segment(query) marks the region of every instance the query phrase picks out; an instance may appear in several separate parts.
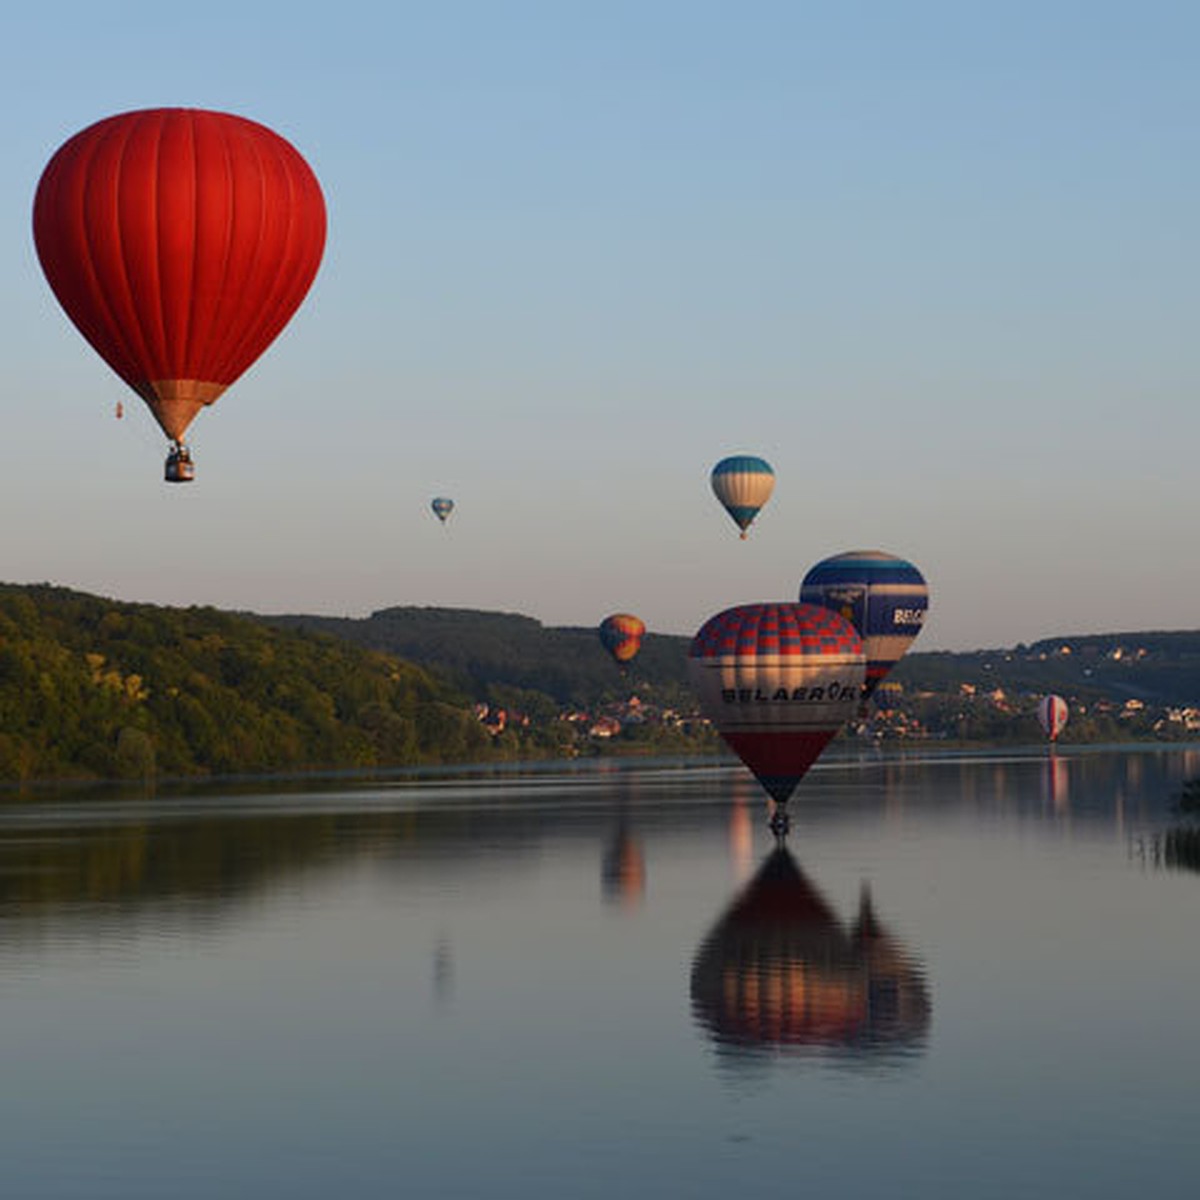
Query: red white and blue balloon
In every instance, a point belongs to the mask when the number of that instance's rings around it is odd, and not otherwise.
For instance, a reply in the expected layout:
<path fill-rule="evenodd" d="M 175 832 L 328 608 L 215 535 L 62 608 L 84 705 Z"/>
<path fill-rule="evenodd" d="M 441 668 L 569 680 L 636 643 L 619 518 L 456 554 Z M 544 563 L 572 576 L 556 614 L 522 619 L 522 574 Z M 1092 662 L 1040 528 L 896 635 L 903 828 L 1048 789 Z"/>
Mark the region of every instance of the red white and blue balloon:
<path fill-rule="evenodd" d="M 1058 695 L 1051 694 L 1044 697 L 1038 705 L 1038 719 L 1041 726 L 1048 739 L 1052 742 L 1056 741 L 1060 733 L 1067 723 L 1069 714 L 1069 708 L 1066 701 Z"/>
<path fill-rule="evenodd" d="M 864 680 L 865 656 L 861 637 L 849 621 L 830 610 L 808 603 L 755 603 L 729 609 L 710 618 L 696 634 L 689 652 L 689 674 L 701 705 L 722 736 L 778 803 L 785 803 L 813 762 L 856 710 Z"/>

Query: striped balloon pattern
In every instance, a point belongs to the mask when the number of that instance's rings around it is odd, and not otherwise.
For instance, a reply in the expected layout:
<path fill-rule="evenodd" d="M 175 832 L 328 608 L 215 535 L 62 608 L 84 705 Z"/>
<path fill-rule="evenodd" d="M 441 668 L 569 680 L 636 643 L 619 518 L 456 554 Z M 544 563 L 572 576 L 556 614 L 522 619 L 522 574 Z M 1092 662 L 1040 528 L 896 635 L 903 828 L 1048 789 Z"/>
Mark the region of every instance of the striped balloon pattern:
<path fill-rule="evenodd" d="M 692 1012 L 699 1027 L 726 1052 L 756 1054 L 766 1049 L 784 1053 L 842 1049 L 864 1058 L 905 1046 L 921 1048 L 931 1020 L 931 1002 L 923 965 L 878 921 L 868 890 L 861 892 L 857 917 L 844 924 L 784 846 L 778 845 L 707 935 L 693 961 L 691 976 Z"/>
<path fill-rule="evenodd" d="M 731 608 L 710 618 L 695 635 L 689 653 L 689 673 L 701 705 L 722 736 L 777 803 L 784 805 L 810 766 L 857 708 L 865 674 L 863 641 L 851 623 L 830 610 L 804 603 L 761 603 Z"/>
<path fill-rule="evenodd" d="M 710 481 L 715 495 L 738 527 L 744 540 L 748 528 L 772 494 L 775 478 L 773 470 L 764 459 L 747 454 L 723 458 L 712 470 Z"/>
<path fill-rule="evenodd" d="M 430 506 L 433 512 L 443 524 L 445 523 L 455 507 L 453 499 L 445 497 L 435 497 L 431 502 Z"/>
<path fill-rule="evenodd" d="M 1069 708 L 1067 702 L 1060 696 L 1051 694 L 1044 697 L 1038 707 L 1038 721 L 1050 742 L 1056 741 L 1060 733 L 1067 723 L 1069 714 Z"/>
<path fill-rule="evenodd" d="M 604 618 L 598 629 L 599 638 L 603 646 L 618 664 L 623 665 L 632 660 L 640 650 L 646 626 L 638 617 L 627 613 L 617 613 Z"/>
<path fill-rule="evenodd" d="M 863 699 L 868 699 L 882 680 L 903 656 L 922 628 L 929 601 L 928 588 L 919 570 L 910 562 L 881 550 L 845 552 L 824 560 L 811 569 L 802 582 L 799 597 L 801 601 L 820 605 L 838 613 L 852 622 L 864 640 L 867 663 Z"/>

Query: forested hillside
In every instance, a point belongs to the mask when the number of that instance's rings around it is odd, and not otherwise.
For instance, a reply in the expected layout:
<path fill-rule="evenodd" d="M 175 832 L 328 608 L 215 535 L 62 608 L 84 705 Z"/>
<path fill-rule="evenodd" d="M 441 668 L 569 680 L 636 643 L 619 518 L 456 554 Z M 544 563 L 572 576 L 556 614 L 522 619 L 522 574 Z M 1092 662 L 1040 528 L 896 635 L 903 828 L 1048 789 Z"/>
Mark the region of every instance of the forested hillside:
<path fill-rule="evenodd" d="M 268 618 L 284 627 L 322 631 L 433 669 L 477 699 L 531 707 L 535 693 L 559 706 L 588 706 L 627 694 L 631 687 L 651 687 L 662 702 L 692 704 L 685 661 L 690 638 L 647 633 L 637 657 L 623 675 L 601 646 L 595 628 L 548 627 L 527 616 L 462 609 L 392 607 L 362 619 L 291 615 Z"/>
<path fill-rule="evenodd" d="M 315 633 L 285 630 L 208 608 L 179 609 L 113 601 L 50 586 L 0 586 L 0 780 L 134 777 L 372 767 L 480 758 L 498 751 L 461 696 L 416 667 Z"/>
<path fill-rule="evenodd" d="M 595 628 L 548 627 L 526 616 L 459 609 L 392 607 L 360 619 L 293 615 L 268 618 L 283 625 L 324 631 L 437 670 L 478 699 L 496 699 L 495 688 L 511 687 L 542 693 L 560 704 L 593 705 L 641 683 L 670 694 L 674 703 L 689 695 L 687 677 L 689 637 L 649 634 L 624 679 L 600 646 Z M 954 653 L 910 651 L 891 676 L 909 691 L 955 692 L 963 685 L 980 688 L 990 683 L 1011 691 L 1043 694 L 1048 691 L 1115 700 L 1134 698 L 1166 704 L 1200 704 L 1200 631 L 1172 633 L 1134 633 L 1065 637 L 1011 648 Z"/>
<path fill-rule="evenodd" d="M 524 615 L 395 606 L 361 620 L 296 615 L 267 617 L 119 602 L 50 586 L 0 585 L 0 780 L 138 778 L 365 768 L 602 753 L 690 753 L 714 747 L 712 732 L 696 717 L 686 667 L 689 638 L 651 634 L 624 674 L 608 657 L 592 628 L 549 628 Z M 1073 706 L 1067 738 L 1194 737 L 1200 730 L 1200 633 L 1128 634 L 1050 639 L 1030 646 L 966 653 L 910 653 L 895 670 L 860 736 L 1004 741 L 1039 736 L 1032 716 L 1038 696 L 1056 690 Z"/>
<path fill-rule="evenodd" d="M 910 688 L 944 691 L 964 683 L 982 685 L 990 681 L 1011 691 L 1043 694 L 1048 692 L 1118 701 L 1133 699 L 1165 705 L 1200 705 L 1200 631 L 1179 632 L 1135 632 L 1054 638 L 1006 649 L 952 653 L 909 653 L 893 672 L 893 678 Z"/>

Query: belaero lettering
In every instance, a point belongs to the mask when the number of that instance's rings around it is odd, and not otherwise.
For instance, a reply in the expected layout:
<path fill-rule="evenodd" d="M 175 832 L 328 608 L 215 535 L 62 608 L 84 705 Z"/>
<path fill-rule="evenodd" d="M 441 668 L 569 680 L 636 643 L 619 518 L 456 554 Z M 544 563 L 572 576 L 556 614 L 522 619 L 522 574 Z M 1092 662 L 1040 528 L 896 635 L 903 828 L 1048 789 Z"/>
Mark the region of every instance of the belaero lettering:
<path fill-rule="evenodd" d="M 826 703 L 846 698 L 852 694 L 857 696 L 860 690 L 858 685 L 847 687 L 833 680 L 827 685 L 814 687 L 776 688 L 721 688 L 721 695 L 723 703 L 771 703 L 775 702 L 802 703 Z"/>
<path fill-rule="evenodd" d="M 926 611 L 925 609 L 903 608 L 893 610 L 892 620 L 894 625 L 922 625 Z"/>

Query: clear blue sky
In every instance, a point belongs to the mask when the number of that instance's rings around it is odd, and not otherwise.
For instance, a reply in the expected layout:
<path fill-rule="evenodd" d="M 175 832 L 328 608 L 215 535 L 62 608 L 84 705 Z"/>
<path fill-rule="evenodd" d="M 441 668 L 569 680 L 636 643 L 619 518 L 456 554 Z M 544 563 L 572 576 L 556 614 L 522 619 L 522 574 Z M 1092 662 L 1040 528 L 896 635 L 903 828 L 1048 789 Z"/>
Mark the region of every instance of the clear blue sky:
<path fill-rule="evenodd" d="M 5 433 L 0 441 L 1 579 L 54 582 L 129 600 L 356 615 L 403 602 L 505 609 L 553 623 L 593 624 L 615 609 L 638 612 L 653 630 L 686 633 L 729 604 L 794 597 L 809 565 L 841 549 L 882 548 L 912 559 L 931 582 L 932 608 L 919 648 L 995 647 L 1059 633 L 1200 626 L 1198 220 L 1200 209 L 1200 8 L 1191 3 L 725 2 L 694 0 L 288 4 L 217 0 L 198 6 L 64 1 L 10 12 L 0 46 L 0 316 Z M 323 182 L 331 225 L 325 260 L 310 296 L 281 339 L 191 430 L 199 481 L 177 488 L 161 482 L 164 440 L 148 414 L 67 323 L 39 273 L 30 233 L 31 196 L 45 162 L 64 139 L 103 115 L 162 104 L 234 111 L 271 125 L 300 148 Z M 708 490 L 712 463 L 739 450 L 765 456 L 777 470 L 777 492 L 744 544 Z M 438 492 L 459 503 L 446 529 L 427 510 Z"/>

